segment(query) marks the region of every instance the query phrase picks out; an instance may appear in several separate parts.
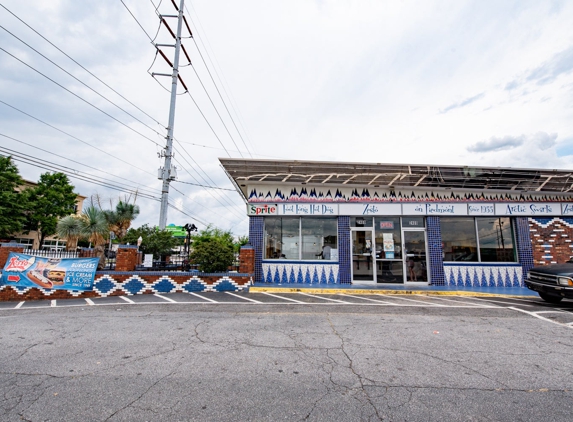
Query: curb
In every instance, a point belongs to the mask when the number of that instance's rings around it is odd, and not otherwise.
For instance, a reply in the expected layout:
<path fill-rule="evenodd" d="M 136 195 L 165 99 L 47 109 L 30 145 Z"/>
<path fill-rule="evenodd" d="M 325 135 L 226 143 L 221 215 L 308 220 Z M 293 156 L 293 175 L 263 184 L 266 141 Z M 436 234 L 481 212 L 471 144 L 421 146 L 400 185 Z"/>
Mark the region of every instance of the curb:
<path fill-rule="evenodd" d="M 462 296 L 485 297 L 516 298 L 535 298 L 535 296 L 525 295 L 515 295 L 490 293 L 459 291 L 445 291 L 409 290 L 375 290 L 353 289 L 333 289 L 311 288 L 261 287 L 250 286 L 248 292 L 291 293 L 297 293 L 299 292 L 313 294 L 345 294 L 345 293 L 357 295 L 375 295 L 379 294 L 390 295 L 425 295 L 430 296 L 434 295 L 439 296 Z"/>

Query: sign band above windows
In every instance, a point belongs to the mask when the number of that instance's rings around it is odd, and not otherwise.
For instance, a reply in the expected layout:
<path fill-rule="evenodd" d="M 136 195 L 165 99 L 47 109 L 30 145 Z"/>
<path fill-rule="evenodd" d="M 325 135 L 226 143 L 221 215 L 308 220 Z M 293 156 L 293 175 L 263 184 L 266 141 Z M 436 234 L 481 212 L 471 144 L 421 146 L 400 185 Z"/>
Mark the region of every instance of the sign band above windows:
<path fill-rule="evenodd" d="M 336 216 L 340 215 L 347 216 L 418 216 L 542 216 L 573 216 L 573 203 L 390 203 L 386 204 L 376 203 L 345 204 L 327 203 L 295 203 L 263 204 L 247 204 L 248 216 Z"/>

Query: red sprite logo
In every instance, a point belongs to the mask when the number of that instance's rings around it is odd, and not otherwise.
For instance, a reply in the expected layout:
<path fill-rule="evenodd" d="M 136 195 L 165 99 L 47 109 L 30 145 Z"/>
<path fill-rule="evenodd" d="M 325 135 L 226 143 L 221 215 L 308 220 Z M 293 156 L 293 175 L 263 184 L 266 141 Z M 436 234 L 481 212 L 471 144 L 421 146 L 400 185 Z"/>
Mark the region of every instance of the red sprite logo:
<path fill-rule="evenodd" d="M 21 272 L 26 270 L 33 265 L 35 261 L 35 256 L 30 259 L 20 259 L 16 256 L 10 258 L 8 263 L 4 270 L 7 271 L 14 271 Z"/>

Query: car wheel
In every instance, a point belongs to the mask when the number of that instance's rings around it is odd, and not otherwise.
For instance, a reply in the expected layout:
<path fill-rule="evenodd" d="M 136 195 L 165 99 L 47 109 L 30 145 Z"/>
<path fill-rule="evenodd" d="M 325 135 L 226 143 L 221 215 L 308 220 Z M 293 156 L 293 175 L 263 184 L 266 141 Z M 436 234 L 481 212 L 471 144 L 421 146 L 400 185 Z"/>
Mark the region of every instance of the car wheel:
<path fill-rule="evenodd" d="M 545 293 L 538 292 L 539 296 L 546 302 L 555 304 L 561 302 L 563 298 L 560 296 L 553 295 Z"/>

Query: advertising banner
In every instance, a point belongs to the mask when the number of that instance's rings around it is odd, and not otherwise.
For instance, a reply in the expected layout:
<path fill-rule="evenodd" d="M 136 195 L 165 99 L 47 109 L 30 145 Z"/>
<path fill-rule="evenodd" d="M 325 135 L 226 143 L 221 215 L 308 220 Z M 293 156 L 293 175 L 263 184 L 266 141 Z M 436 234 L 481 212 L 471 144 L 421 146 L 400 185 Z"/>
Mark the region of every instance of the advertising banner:
<path fill-rule="evenodd" d="M 39 257 L 23 254 L 11 252 L 4 267 L 2 274 L 2 284 L 10 285 L 20 287 L 41 287 L 45 289 L 50 289 L 84 291 L 92 290 L 99 258 L 53 258 Z"/>

